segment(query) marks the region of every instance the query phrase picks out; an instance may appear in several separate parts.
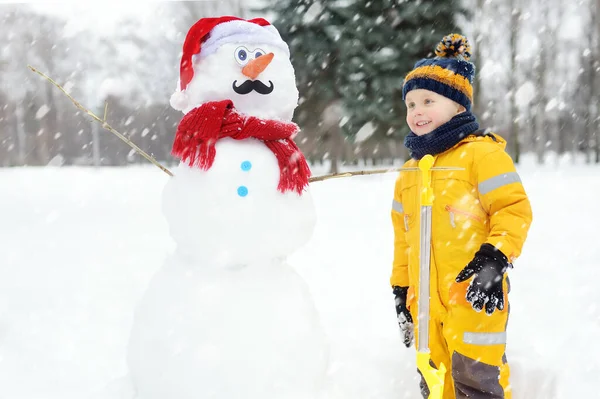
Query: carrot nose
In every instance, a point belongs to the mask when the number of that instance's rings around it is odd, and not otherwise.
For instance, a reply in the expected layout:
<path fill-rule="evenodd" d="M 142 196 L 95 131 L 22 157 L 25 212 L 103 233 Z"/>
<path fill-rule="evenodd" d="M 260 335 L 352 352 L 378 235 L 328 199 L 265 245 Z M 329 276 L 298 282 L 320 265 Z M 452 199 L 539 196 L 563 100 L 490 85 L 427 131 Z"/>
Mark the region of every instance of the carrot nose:
<path fill-rule="evenodd" d="M 274 57 L 274 53 L 270 53 L 258 57 L 251 61 L 243 67 L 242 72 L 245 76 L 253 80 L 257 78 L 260 73 L 262 73 L 271 62 Z"/>

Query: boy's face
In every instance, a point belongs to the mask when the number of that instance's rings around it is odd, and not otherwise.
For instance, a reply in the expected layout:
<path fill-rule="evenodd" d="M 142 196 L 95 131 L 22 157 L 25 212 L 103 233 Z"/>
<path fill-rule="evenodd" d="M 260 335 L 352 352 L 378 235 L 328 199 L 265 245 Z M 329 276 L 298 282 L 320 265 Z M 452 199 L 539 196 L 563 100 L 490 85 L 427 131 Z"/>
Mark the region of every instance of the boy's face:
<path fill-rule="evenodd" d="M 432 132 L 433 130 L 447 122 L 453 117 L 458 114 L 466 110 L 463 106 L 443 96 L 431 91 L 423 89 L 416 89 L 410 91 L 406 94 L 405 103 L 407 107 L 407 122 L 411 131 L 419 136 Z"/>

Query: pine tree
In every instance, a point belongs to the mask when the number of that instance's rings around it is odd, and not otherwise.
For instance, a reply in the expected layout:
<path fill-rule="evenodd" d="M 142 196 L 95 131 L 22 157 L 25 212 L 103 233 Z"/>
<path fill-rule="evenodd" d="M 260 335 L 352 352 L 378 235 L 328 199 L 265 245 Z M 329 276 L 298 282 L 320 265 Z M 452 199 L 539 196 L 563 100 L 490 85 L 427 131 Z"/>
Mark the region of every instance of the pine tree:
<path fill-rule="evenodd" d="M 295 114 L 295 120 L 302 128 L 307 130 L 318 129 L 321 112 L 334 101 L 342 98 L 339 71 L 340 65 L 339 42 L 345 36 L 344 31 L 345 19 L 332 1 L 304 0 L 275 0 L 268 10 L 275 13 L 277 17 L 272 21 L 290 48 L 291 60 L 295 70 L 297 83 L 300 94 L 299 106 Z"/>
<path fill-rule="evenodd" d="M 301 97 L 295 120 L 303 127 L 318 123 L 320 113 L 328 104 L 337 99 L 342 99 L 346 117 L 343 127 L 346 136 L 353 138 L 361 127 L 370 122 L 375 128 L 372 139 L 379 140 L 385 137 L 402 138 L 407 132 L 405 120 L 405 109 L 401 96 L 401 89 L 404 77 L 412 68 L 417 60 L 432 55 L 435 47 L 444 35 L 457 31 L 455 17 L 465 11 L 460 8 L 460 0 L 320 0 L 273 0 L 268 10 L 275 13 L 276 17 L 273 22 L 289 46 Z"/>

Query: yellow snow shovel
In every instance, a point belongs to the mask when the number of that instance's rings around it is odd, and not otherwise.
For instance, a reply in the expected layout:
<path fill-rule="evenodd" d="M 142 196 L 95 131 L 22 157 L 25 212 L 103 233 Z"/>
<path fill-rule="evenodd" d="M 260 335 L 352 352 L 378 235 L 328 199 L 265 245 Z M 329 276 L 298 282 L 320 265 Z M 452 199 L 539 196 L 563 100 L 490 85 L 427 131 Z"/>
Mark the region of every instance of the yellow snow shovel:
<path fill-rule="evenodd" d="M 431 185 L 431 171 L 434 161 L 433 155 L 426 155 L 418 163 L 422 178 L 422 184 L 420 214 L 420 268 L 419 277 L 418 326 L 417 366 L 426 382 L 430 392 L 429 399 L 442 399 L 444 384 L 445 367 L 442 363 L 437 370 L 430 364 L 429 333 L 430 293 L 430 260 L 433 192 Z"/>

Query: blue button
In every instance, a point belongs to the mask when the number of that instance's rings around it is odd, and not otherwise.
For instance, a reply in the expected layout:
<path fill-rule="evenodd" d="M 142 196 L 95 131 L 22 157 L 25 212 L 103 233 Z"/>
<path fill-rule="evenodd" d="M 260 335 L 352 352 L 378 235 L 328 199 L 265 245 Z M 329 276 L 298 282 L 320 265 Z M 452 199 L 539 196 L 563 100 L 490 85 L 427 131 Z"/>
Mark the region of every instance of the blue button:
<path fill-rule="evenodd" d="M 241 163 L 241 167 L 242 171 L 249 171 L 252 167 L 252 165 L 250 161 L 244 161 Z"/>
<path fill-rule="evenodd" d="M 237 192 L 240 197 L 244 197 L 248 195 L 248 188 L 244 186 L 240 186 L 239 188 L 238 186 Z"/>

